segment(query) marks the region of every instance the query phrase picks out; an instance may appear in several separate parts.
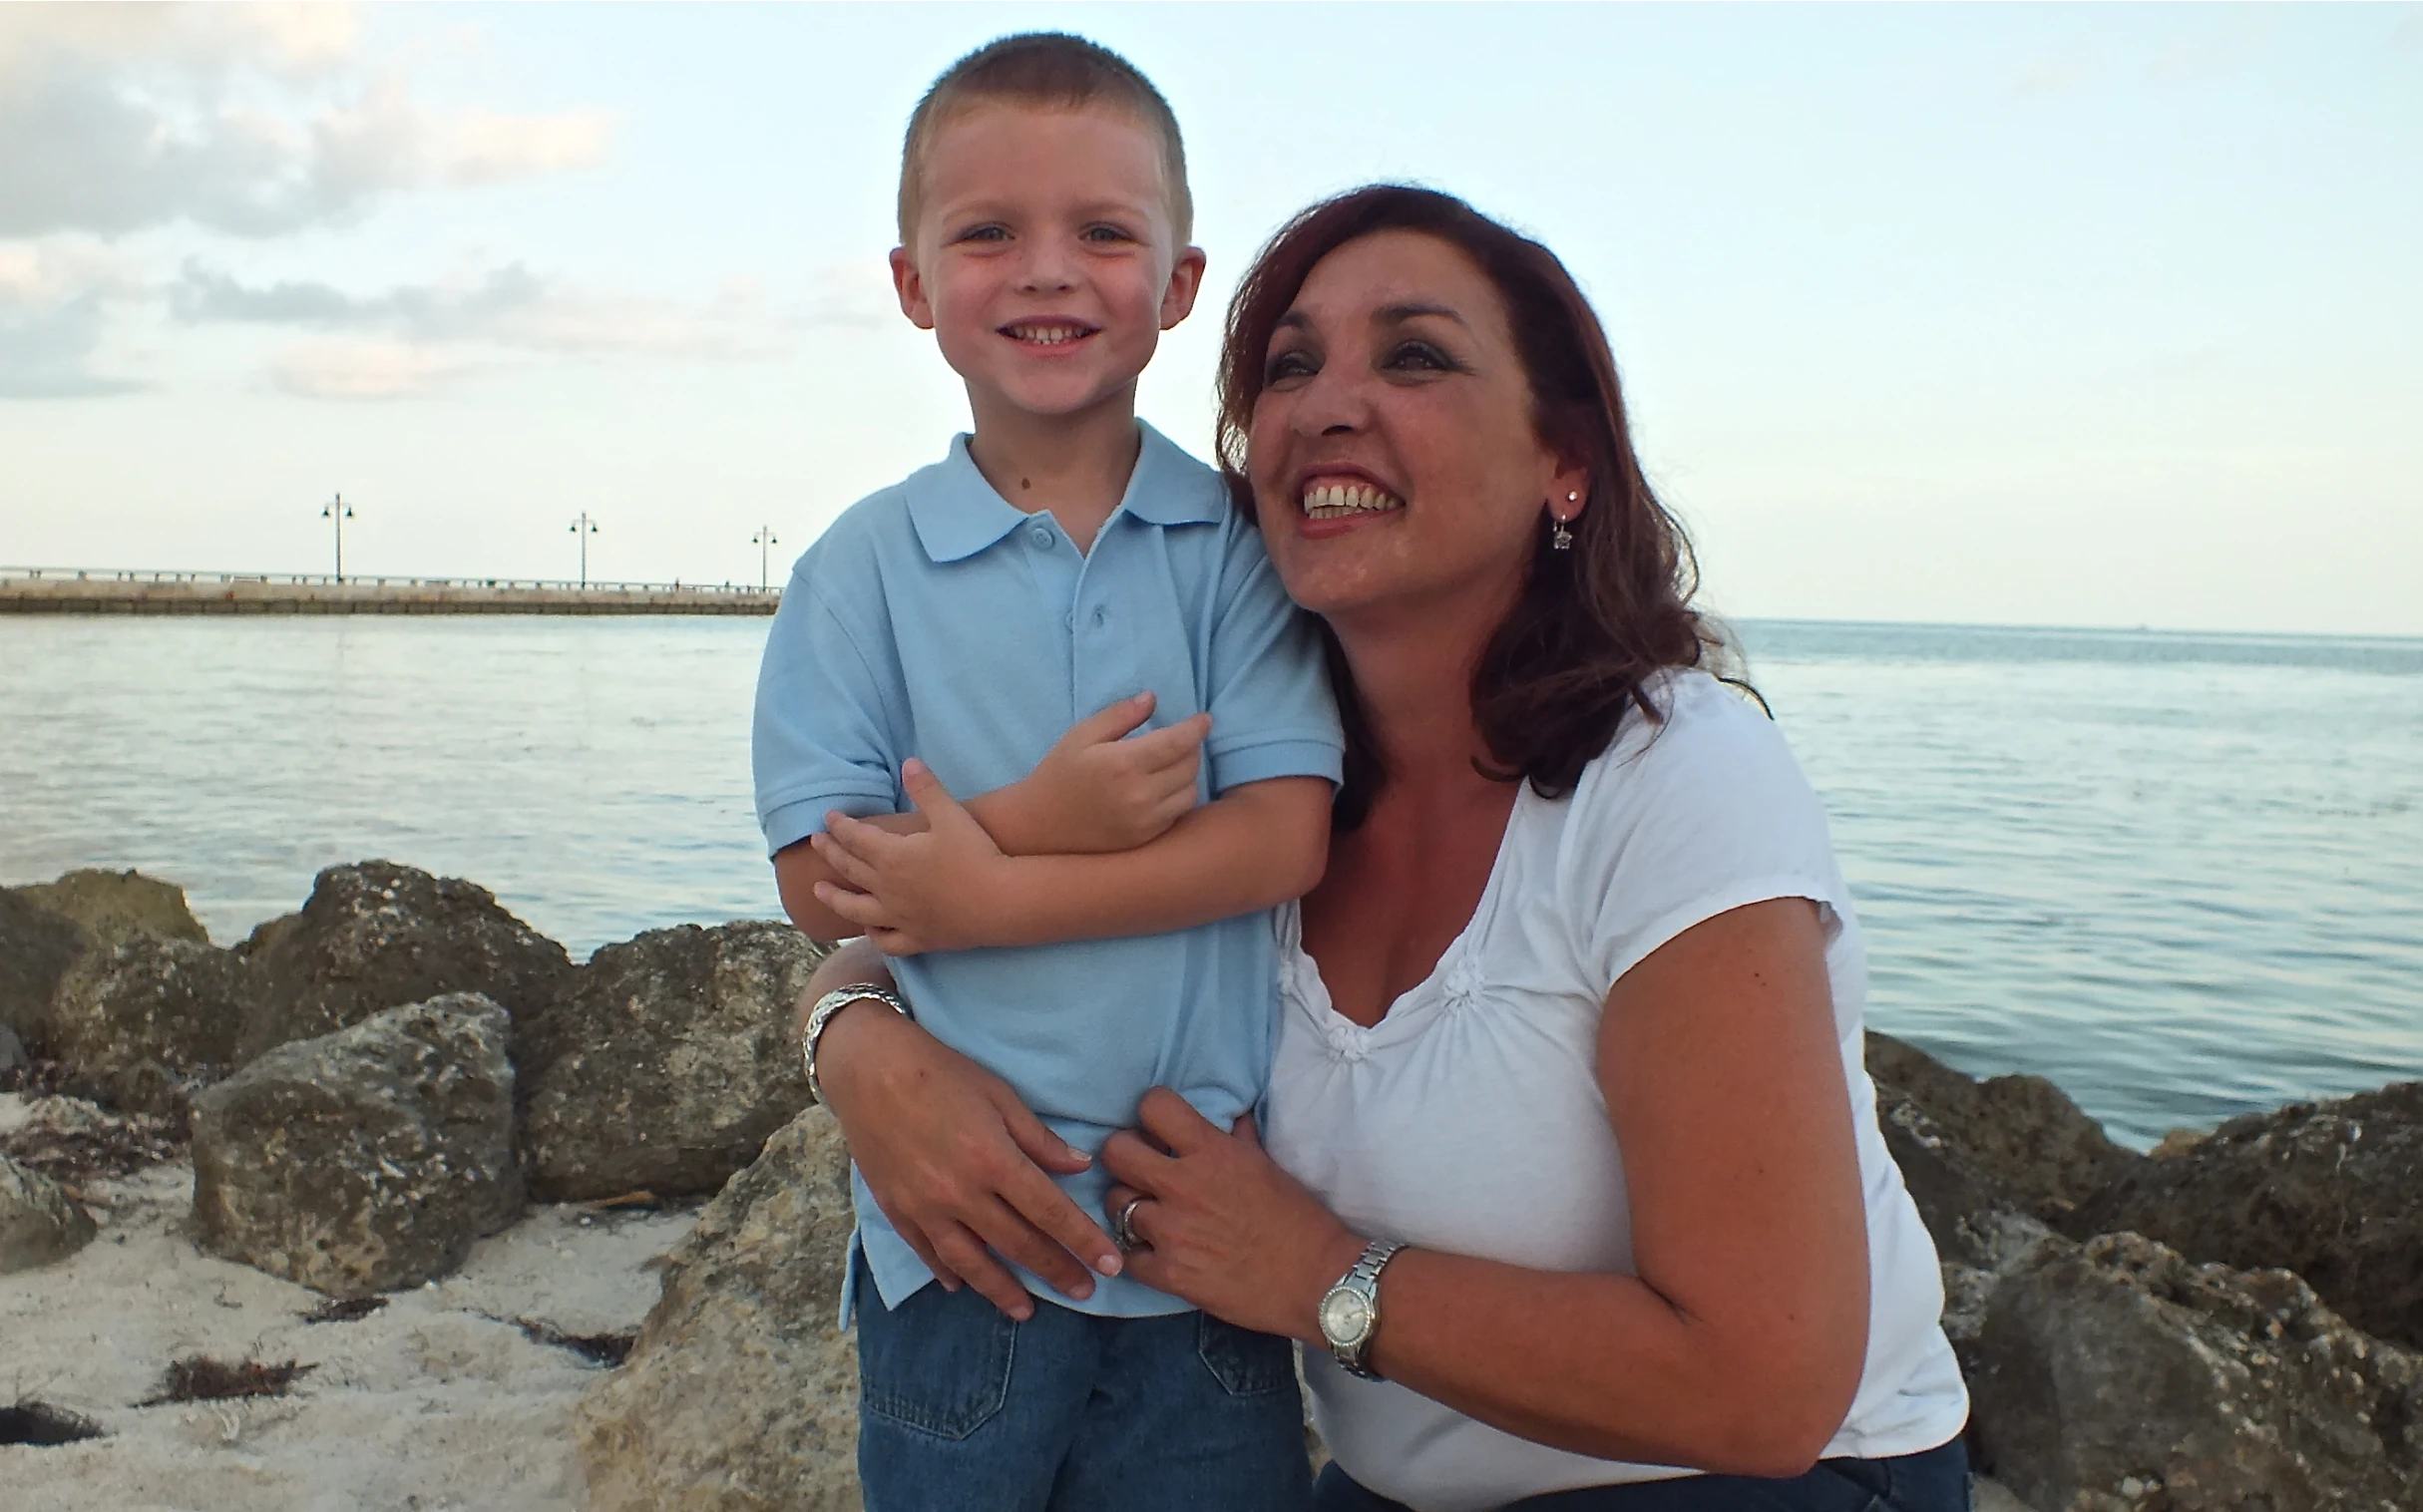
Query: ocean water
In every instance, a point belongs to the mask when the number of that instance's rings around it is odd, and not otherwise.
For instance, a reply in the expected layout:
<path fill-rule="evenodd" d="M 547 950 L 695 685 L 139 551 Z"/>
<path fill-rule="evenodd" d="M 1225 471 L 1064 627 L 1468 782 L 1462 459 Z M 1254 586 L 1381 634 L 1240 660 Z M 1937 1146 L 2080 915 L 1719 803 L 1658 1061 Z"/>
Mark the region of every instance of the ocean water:
<path fill-rule="evenodd" d="M 2046 1073 L 2129 1143 L 2257 1108 L 2423 1076 L 2423 641 L 1754 622 L 1740 626 L 1754 677 L 1822 794 L 1869 939 L 1872 1022 L 1977 1073 Z M 42 880 L 77 866 L 134 867 L 178 881 L 222 944 L 299 905 L 319 867 L 378 856 L 477 881 L 577 954 L 652 927 L 776 913 L 749 803 L 747 714 L 764 621 L 606 618 L 115 619 L 0 616 L 0 884 Z"/>

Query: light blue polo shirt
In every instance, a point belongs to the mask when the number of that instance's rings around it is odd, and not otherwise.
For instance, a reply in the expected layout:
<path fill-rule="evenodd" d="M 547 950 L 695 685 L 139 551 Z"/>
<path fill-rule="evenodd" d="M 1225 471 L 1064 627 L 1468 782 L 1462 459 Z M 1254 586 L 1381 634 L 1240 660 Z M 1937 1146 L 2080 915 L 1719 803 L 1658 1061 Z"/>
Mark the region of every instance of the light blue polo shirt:
<path fill-rule="evenodd" d="M 1313 628 L 1282 590 L 1253 526 L 1232 509 L 1221 477 L 1147 427 L 1124 498 L 1083 555 L 1050 515 L 1015 510 L 981 476 L 960 436 L 945 460 L 851 507 L 798 561 L 769 634 L 757 692 L 753 747 L 757 811 L 770 852 L 821 831 L 827 810 L 863 815 L 904 810 L 901 763 L 918 756 L 962 799 L 1023 778 L 1072 723 L 1140 690 L 1156 694 L 1153 728 L 1211 711 L 1200 792 L 1205 801 L 1244 783 L 1294 775 L 1340 780 L 1342 735 Z M 1268 914 L 1251 914 L 1179 933 L 1025 947 L 931 952 L 894 961 L 902 987 L 928 1030 L 1006 1079 L 1057 1135 L 1089 1153 L 1133 1119 L 1143 1091 L 1167 1084 L 1221 1128 L 1259 1102 L 1271 1065 L 1277 1007 L 1274 942 Z M 853 1176 L 862 1246 L 881 1296 L 894 1307 L 933 1278 Z M 1029 1276 L 1036 1294 L 1099 1316 L 1142 1317 L 1184 1311 L 1186 1305 L 1121 1276 L 1075 1304 Z M 1098 1164 L 1060 1184 L 1099 1222 L 1108 1178 Z"/>

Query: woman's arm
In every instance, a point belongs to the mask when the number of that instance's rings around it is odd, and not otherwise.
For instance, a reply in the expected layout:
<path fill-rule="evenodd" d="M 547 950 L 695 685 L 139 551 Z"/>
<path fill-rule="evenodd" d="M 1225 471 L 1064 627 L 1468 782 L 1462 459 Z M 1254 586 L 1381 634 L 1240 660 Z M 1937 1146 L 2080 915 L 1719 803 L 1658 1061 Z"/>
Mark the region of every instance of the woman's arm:
<path fill-rule="evenodd" d="M 1779 900 L 1735 910 L 1685 932 L 1625 974 L 1608 996 L 1596 1069 L 1625 1158 L 1637 1277 L 1546 1273 L 1419 1248 L 1404 1251 L 1384 1271 L 1371 1362 L 1385 1375 L 1480 1420 L 1532 1440 L 1596 1456 L 1774 1477 L 1804 1473 L 1845 1418 L 1863 1366 L 1868 1305 L 1866 1234 L 1855 1148 L 1816 909 L 1804 900 Z M 1372 1237 L 1355 1235 L 1260 1153 L 1247 1128 L 1222 1136 L 1172 1094 L 1156 1090 L 1146 1101 L 1145 1126 L 1168 1154 L 1130 1133 L 1114 1136 L 1104 1159 L 1126 1187 L 1149 1195 L 1132 1222 L 1150 1249 L 1130 1256 L 1130 1274 L 1240 1324 L 1288 1333 L 1323 1348 L 1315 1308 Z"/>
<path fill-rule="evenodd" d="M 1003 1080 L 950 1049 L 910 1020 L 873 1003 L 848 1007 L 829 1018 L 819 1043 L 818 1080 L 859 1170 L 888 1220 L 948 1289 L 966 1284 L 1021 1321 L 1032 1315 L 1033 1300 L 998 1257 L 1007 1256 L 1069 1296 L 1082 1299 L 1093 1291 L 1087 1265 L 1107 1277 L 1122 1269 L 1118 1250 L 1046 1174 L 1084 1171 L 1091 1159 L 1053 1136 Z M 857 984 L 894 985 L 883 955 L 867 942 L 852 942 L 821 962 L 801 996 L 794 1036 L 804 1033 L 806 1013 L 819 996 Z"/>

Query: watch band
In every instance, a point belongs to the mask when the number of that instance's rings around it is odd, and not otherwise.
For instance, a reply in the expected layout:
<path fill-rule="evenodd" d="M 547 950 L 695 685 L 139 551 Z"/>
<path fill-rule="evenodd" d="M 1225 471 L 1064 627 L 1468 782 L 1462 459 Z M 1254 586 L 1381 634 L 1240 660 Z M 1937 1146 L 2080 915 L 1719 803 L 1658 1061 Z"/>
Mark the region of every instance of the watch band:
<path fill-rule="evenodd" d="M 913 1021 L 915 1016 L 906 1002 L 895 992 L 873 984 L 858 984 L 841 988 L 820 997 L 811 1008 L 801 1037 L 801 1048 L 807 1084 L 813 1099 L 820 1104 L 824 1101 L 818 1076 L 817 1056 L 820 1039 L 832 1018 L 844 1008 L 858 1001 L 871 999 L 880 1002 Z"/>
<path fill-rule="evenodd" d="M 1351 1337 L 1341 1337 L 1330 1332 L 1325 1320 L 1324 1336 L 1341 1366 L 1358 1377 L 1375 1380 L 1383 1378 L 1367 1362 L 1368 1352 L 1380 1322 L 1378 1283 L 1381 1272 L 1395 1256 L 1407 1246 L 1403 1242 L 1375 1240 L 1368 1244 L 1356 1263 L 1325 1296 L 1325 1313 L 1329 1299 L 1344 1292 L 1362 1300 L 1365 1322 L 1361 1329 Z"/>

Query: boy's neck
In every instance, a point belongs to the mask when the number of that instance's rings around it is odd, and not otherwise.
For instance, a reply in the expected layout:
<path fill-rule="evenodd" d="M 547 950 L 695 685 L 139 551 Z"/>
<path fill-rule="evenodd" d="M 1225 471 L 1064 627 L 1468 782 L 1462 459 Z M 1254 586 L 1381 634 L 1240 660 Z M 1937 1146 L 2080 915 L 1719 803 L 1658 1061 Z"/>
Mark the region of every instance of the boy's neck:
<path fill-rule="evenodd" d="M 1132 385 L 1111 400 L 1076 414 L 1047 416 L 976 403 L 976 427 L 970 442 L 970 454 L 980 472 L 1003 499 L 1025 513 L 1050 513 L 1081 552 L 1085 552 L 1124 496 L 1141 448 L 1141 434 L 1134 411 Z"/>

